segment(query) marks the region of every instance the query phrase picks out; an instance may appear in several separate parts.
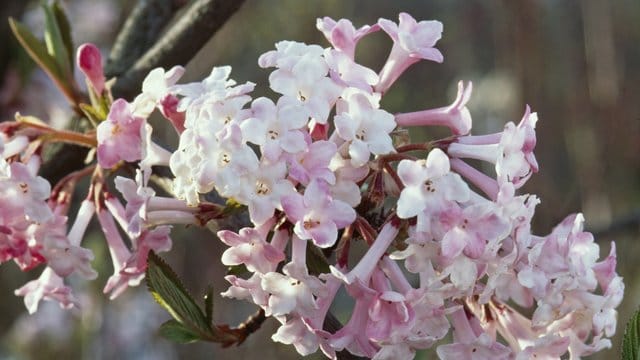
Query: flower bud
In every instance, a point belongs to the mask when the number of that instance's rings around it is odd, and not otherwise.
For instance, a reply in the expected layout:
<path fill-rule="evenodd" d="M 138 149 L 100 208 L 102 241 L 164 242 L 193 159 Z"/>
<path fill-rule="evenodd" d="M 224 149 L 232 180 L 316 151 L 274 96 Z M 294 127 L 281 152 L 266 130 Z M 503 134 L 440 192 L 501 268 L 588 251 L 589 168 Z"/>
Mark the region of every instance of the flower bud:
<path fill-rule="evenodd" d="M 79 68 L 87 78 L 90 84 L 98 95 L 102 94 L 103 90 L 104 90 L 105 78 L 103 71 L 102 61 L 102 57 L 98 48 L 94 45 L 90 43 L 85 43 L 78 48 L 77 55 L 77 64 Z"/>

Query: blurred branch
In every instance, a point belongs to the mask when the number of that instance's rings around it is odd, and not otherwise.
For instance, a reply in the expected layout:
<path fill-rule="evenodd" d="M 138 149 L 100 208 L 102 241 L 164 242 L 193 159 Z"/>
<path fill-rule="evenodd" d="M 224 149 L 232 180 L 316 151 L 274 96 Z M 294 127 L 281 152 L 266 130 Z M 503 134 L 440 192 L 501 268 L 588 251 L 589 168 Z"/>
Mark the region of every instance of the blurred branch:
<path fill-rule="evenodd" d="M 149 71 L 157 67 L 168 68 L 175 65 L 188 63 L 201 48 L 211 37 L 238 9 L 245 0 L 195 0 L 176 23 L 172 25 L 163 36 L 118 79 L 113 89 L 114 96 L 130 99 L 139 91 L 140 84 Z"/>
<path fill-rule="evenodd" d="M 186 3 L 186 0 L 139 0 L 132 10 L 119 33 L 109 55 L 105 68 L 105 72 L 108 78 L 122 75 L 155 43 L 165 27 L 171 20 L 174 16 L 175 12 Z"/>

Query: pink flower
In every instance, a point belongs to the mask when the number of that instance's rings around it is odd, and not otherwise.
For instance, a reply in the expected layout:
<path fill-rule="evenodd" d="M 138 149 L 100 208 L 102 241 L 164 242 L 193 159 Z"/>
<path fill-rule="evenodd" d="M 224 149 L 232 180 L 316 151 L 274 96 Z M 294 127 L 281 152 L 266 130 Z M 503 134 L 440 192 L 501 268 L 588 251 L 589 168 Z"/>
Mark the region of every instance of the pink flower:
<path fill-rule="evenodd" d="M 343 139 L 349 142 L 348 151 L 353 167 L 359 167 L 368 162 L 371 155 L 381 155 L 395 152 L 389 133 L 397 126 L 392 114 L 378 108 L 377 99 L 361 91 L 344 92 L 338 103 L 336 109 L 337 114 L 334 119 L 337 134 Z"/>
<path fill-rule="evenodd" d="M 333 198 L 338 199 L 346 203 L 355 208 L 361 202 L 361 190 L 357 183 L 365 178 L 369 173 L 369 166 L 354 167 L 349 159 L 346 159 L 339 155 L 338 155 L 331 158 L 330 169 L 334 171 L 336 179 L 334 184 L 330 187 L 331 194 Z"/>
<path fill-rule="evenodd" d="M 409 330 L 413 325 L 415 318 L 415 313 L 412 306 L 408 302 L 403 294 L 393 291 L 387 282 L 385 275 L 381 270 L 376 269 L 372 275 L 371 284 L 375 294 L 369 306 L 368 312 L 369 318 L 366 330 L 367 335 L 370 339 L 378 341 L 385 341 L 393 338 Z"/>
<path fill-rule="evenodd" d="M 221 241 L 231 247 L 223 253 L 221 260 L 224 265 L 235 265 L 244 264 L 250 272 L 255 272 L 266 273 L 274 271 L 278 263 L 285 259 L 284 253 L 268 243 L 260 232 L 252 228 L 242 228 L 238 234 L 227 230 L 219 231 L 217 234 Z"/>
<path fill-rule="evenodd" d="M 127 266 L 127 262 L 131 257 L 131 253 L 125 244 L 117 228 L 114 220 L 111 214 L 105 208 L 98 211 L 97 216 L 108 245 L 113 264 L 114 274 L 108 280 L 103 290 L 104 294 L 111 293 L 109 298 L 113 300 L 125 291 L 128 286 L 138 286 L 144 277 L 144 272 L 128 273 L 123 271 Z"/>
<path fill-rule="evenodd" d="M 255 304 L 263 308 L 267 308 L 270 294 L 261 287 L 263 275 L 256 272 L 249 279 L 245 279 L 232 275 L 225 276 L 225 278 L 231 285 L 225 292 L 221 293 L 221 296 L 229 298 L 233 298 L 243 300 L 250 300 Z"/>
<path fill-rule="evenodd" d="M 277 316 L 286 315 L 294 312 L 301 315 L 305 315 L 318 308 L 315 300 L 314 295 L 318 295 L 322 287 L 321 281 L 315 277 L 309 275 L 306 268 L 294 263 L 289 263 L 283 267 L 284 275 L 273 271 L 263 275 L 261 285 L 264 290 L 271 294 L 268 301 L 268 306 L 265 310 L 266 316 Z"/>
<path fill-rule="evenodd" d="M 165 118 L 170 121 L 179 134 L 184 130 L 185 112 L 178 110 L 179 100 L 177 96 L 172 92 L 172 86 L 183 76 L 185 69 L 181 66 L 173 66 L 170 70 L 165 72 L 164 68 L 156 68 L 150 71 L 142 83 L 142 93 L 134 99 L 134 106 L 136 114 L 146 118 L 157 107 Z"/>
<path fill-rule="evenodd" d="M 20 296 L 24 296 L 25 305 L 30 314 L 36 313 L 40 300 L 53 300 L 58 302 L 63 309 L 68 309 L 78 305 L 77 299 L 73 296 L 71 288 L 64 285 L 63 279 L 52 270 L 51 268 L 47 267 L 38 279 L 29 282 L 15 291 L 15 295 Z"/>
<path fill-rule="evenodd" d="M 272 163 L 264 159 L 260 164 L 256 172 L 248 174 L 241 181 L 237 181 L 241 187 L 240 192 L 236 197 L 237 201 L 248 206 L 249 214 L 253 224 L 260 225 L 264 223 L 272 217 L 276 209 L 281 209 L 281 199 L 286 196 L 296 191 L 291 182 L 285 178 L 286 172 L 286 166 L 285 162 L 280 162 Z"/>
<path fill-rule="evenodd" d="M 355 267 L 345 274 L 341 269 L 331 266 L 330 267 L 331 273 L 336 277 L 340 279 L 345 283 L 349 285 L 359 282 L 367 285 L 378 263 L 387 250 L 389 246 L 399 233 L 398 224 L 394 220 L 385 224 L 379 233 L 376 239 Z"/>
<path fill-rule="evenodd" d="M 372 70 L 353 61 L 353 58 L 342 52 L 331 49 L 326 49 L 324 56 L 328 66 L 329 66 L 329 75 L 336 83 L 346 87 L 354 87 L 370 94 L 373 92 L 372 86 L 378 83 L 379 79 L 377 74 Z"/>
<path fill-rule="evenodd" d="M 366 329 L 368 318 L 368 310 L 371 305 L 375 291 L 364 285 L 362 281 L 356 280 L 352 286 L 346 287 L 349 294 L 354 298 L 355 302 L 351 316 L 347 324 L 330 337 L 330 345 L 337 350 L 347 349 L 352 354 L 359 356 L 373 357 L 378 350 L 371 339 L 367 336 Z"/>
<path fill-rule="evenodd" d="M 467 207 L 456 216 L 452 228 L 446 232 L 442 240 L 442 255 L 447 258 L 452 259 L 462 253 L 470 258 L 475 259 L 479 258 L 484 255 L 486 246 L 490 243 L 494 242 L 498 239 L 502 239 L 507 236 L 510 229 L 506 221 L 496 214 L 495 208 L 491 202 L 485 202 L 472 205 Z"/>
<path fill-rule="evenodd" d="M 291 46 L 281 46 L 277 44 L 278 51 L 273 54 L 267 53 L 262 56 L 266 65 L 279 67 L 269 75 L 269 81 L 271 89 L 285 96 L 280 101 L 285 106 L 291 106 L 298 107 L 300 112 L 304 113 L 306 118 L 311 118 L 320 124 L 326 124 L 329 113 L 339 96 L 342 88 L 327 76 L 329 69 L 327 64 L 322 55 L 322 48 L 317 47 L 309 47 L 304 44 L 295 43 Z M 311 50 L 306 52 L 307 48 Z M 320 52 L 316 52 L 318 48 Z M 277 60 L 270 59 L 272 57 Z"/>
<path fill-rule="evenodd" d="M 273 341 L 294 346 L 299 354 L 303 356 L 309 355 L 317 351 L 319 344 L 318 337 L 306 327 L 301 317 L 297 316 L 289 319 L 279 327 L 275 334 L 271 335 Z"/>
<path fill-rule="evenodd" d="M 7 192 L 8 197 L 3 198 L 3 206 L 7 206 L 10 203 L 16 204 L 29 220 L 43 223 L 50 219 L 53 215 L 51 210 L 45 202 L 50 197 L 51 187 L 48 181 L 41 177 L 36 175 L 35 172 L 26 165 L 18 162 L 14 162 L 9 165 L 9 171 L 8 176 L 11 184 L 4 185 L 12 190 Z"/>
<path fill-rule="evenodd" d="M 454 331 L 454 343 L 445 345 L 438 346 L 437 351 L 439 358 L 444 360 L 465 359 L 479 360 L 488 359 L 509 359 L 512 352 L 509 348 L 497 342 L 481 329 L 478 320 L 464 309 L 460 308 L 451 315 L 451 321 Z"/>
<path fill-rule="evenodd" d="M 536 143 L 535 130 L 535 125 L 537 121 L 537 113 L 530 113 L 530 109 L 527 105 L 525 113 L 519 125 L 510 122 L 505 125 L 503 132 L 494 134 L 479 136 L 466 136 L 460 137 L 448 147 L 447 152 L 450 156 L 458 158 L 471 158 L 486 161 L 494 164 L 499 185 L 509 182 L 513 183 L 516 189 L 522 187 L 532 174 L 538 171 L 538 165 L 533 152 Z"/>
<path fill-rule="evenodd" d="M 378 24 L 372 25 L 374 26 L 365 25 L 357 29 L 353 25 L 349 19 L 340 19 L 337 22 L 329 17 L 325 17 L 321 19 L 319 17 L 316 22 L 317 29 L 321 31 L 334 48 L 343 52 L 352 59 L 354 58 L 355 48 L 359 40 L 368 34 L 378 31 L 380 28 Z"/>
<path fill-rule="evenodd" d="M 122 160 L 130 162 L 142 159 L 142 150 L 141 127 L 144 126 L 145 119 L 134 114 L 129 103 L 122 99 L 117 99 L 112 105 L 106 120 L 98 125 L 97 130 L 98 150 L 97 148 L 98 161 L 100 165 L 105 168 L 111 168 Z"/>
<path fill-rule="evenodd" d="M 85 201 L 81 207 L 69 237 L 67 237 L 66 230 L 66 216 L 55 214 L 53 218 L 44 224 L 33 225 L 40 234 L 35 236 L 40 239 L 42 247 L 41 253 L 46 259 L 49 267 L 62 277 L 66 277 L 75 272 L 88 279 L 95 279 L 97 276 L 97 272 L 91 268 L 90 262 L 94 260 L 94 255 L 91 251 L 80 246 L 80 241 L 93 214 L 92 203 Z"/>
<path fill-rule="evenodd" d="M 296 181 L 306 186 L 315 179 L 323 180 L 332 185 L 336 183 L 336 177 L 333 171 L 330 170 L 329 165 L 337 150 L 336 144 L 330 141 L 319 140 L 311 143 L 304 151 L 291 155 L 288 160 L 289 168 L 289 176 Z"/>
<path fill-rule="evenodd" d="M 441 37 L 443 27 L 441 22 L 437 21 L 422 21 L 418 22 L 407 13 L 400 13 L 399 18 L 399 25 L 387 19 L 379 19 L 378 24 L 392 39 L 394 43 L 390 54 L 386 63 L 380 73 L 380 80 L 374 89 L 378 92 L 385 93 L 395 81 L 408 67 L 422 59 L 430 60 L 441 63 L 443 60 L 443 56 L 439 50 L 434 47 L 436 43 Z"/>
<path fill-rule="evenodd" d="M 450 172 L 449 158 L 438 148 L 431 150 L 426 160 L 415 161 L 403 160 L 398 164 L 398 175 L 405 187 L 402 191 L 398 200 L 397 213 L 400 218 L 409 218 L 417 216 L 417 227 L 419 231 L 429 232 L 433 216 L 445 211 L 455 204 L 451 201 L 465 202 L 469 197 L 469 188 L 462 180 L 459 175 Z"/>
<path fill-rule="evenodd" d="M 435 125 L 446 126 L 450 128 L 454 135 L 466 135 L 471 129 L 472 125 L 472 121 L 470 113 L 466 106 L 471 95 L 472 87 L 471 81 L 466 88 L 461 80 L 458 84 L 458 91 L 457 96 L 453 103 L 446 107 L 407 113 L 403 113 L 395 115 L 395 120 L 399 126 L 424 126 Z"/>
<path fill-rule="evenodd" d="M 86 77 L 98 96 L 101 96 L 104 90 L 105 82 L 105 77 L 103 71 L 102 57 L 98 48 L 94 45 L 90 43 L 85 43 L 78 48 L 76 60 L 79 68 Z"/>
<path fill-rule="evenodd" d="M 302 239 L 311 239 L 315 245 L 324 248 L 332 246 L 337 239 L 337 230 L 351 224 L 356 219 L 356 214 L 352 207 L 342 201 L 334 199 L 329 195 L 329 190 L 327 184 L 321 180 L 313 180 L 305 190 L 304 196 L 297 193 L 286 196 L 282 198 L 282 206 L 290 221 L 295 223 L 294 232 Z"/>
<path fill-rule="evenodd" d="M 408 245 L 404 250 L 395 252 L 390 255 L 391 259 L 398 260 L 405 260 L 404 265 L 409 272 L 416 273 L 427 271 L 431 265 L 432 267 L 431 261 L 436 261 L 440 255 L 441 251 L 440 243 L 427 239 L 427 236 L 422 236 L 425 234 L 417 234 L 414 226 L 409 229 L 409 237 L 404 241 Z"/>
<path fill-rule="evenodd" d="M 302 151 L 307 147 L 305 140 L 305 133 L 301 130 L 307 125 L 307 118 L 302 114 L 296 113 L 296 107 L 286 106 L 280 100 L 276 106 L 270 99 L 262 97 L 255 100 L 252 105 L 252 110 L 253 116 L 242 122 L 241 127 L 244 139 L 248 141 L 261 146 L 262 154 L 269 160 L 274 162 L 278 161 L 280 155 L 284 152 L 292 154 Z M 292 109 L 294 113 L 288 113 Z"/>
<path fill-rule="evenodd" d="M 133 275 L 140 274 L 144 274 L 147 267 L 147 261 L 150 251 L 153 251 L 157 253 L 169 251 L 172 246 L 172 241 L 170 237 L 171 226 L 159 226 L 155 228 L 142 231 L 140 235 L 132 239 L 132 243 L 134 244 L 134 250 L 131 256 L 126 262 L 122 271 L 124 273 Z"/>

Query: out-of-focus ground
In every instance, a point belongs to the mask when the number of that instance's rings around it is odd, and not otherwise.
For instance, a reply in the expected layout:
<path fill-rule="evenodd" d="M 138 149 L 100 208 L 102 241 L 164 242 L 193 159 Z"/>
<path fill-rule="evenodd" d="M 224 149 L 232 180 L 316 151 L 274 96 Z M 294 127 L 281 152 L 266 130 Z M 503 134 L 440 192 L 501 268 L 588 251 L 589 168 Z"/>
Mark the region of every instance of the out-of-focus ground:
<path fill-rule="evenodd" d="M 640 303 L 639 264 L 640 214 L 640 1 L 624 0 L 614 2 L 594 0 L 560 2 L 551 0 L 499 1 L 456 0 L 448 1 L 294 1 L 249 0 L 187 67 L 189 71 L 182 82 L 200 80 L 215 65 L 233 65 L 232 77 L 240 82 L 251 81 L 258 83 L 255 97 L 270 94 L 267 83 L 268 71 L 257 67 L 257 56 L 271 49 L 277 41 L 286 39 L 328 45 L 315 26 L 316 17 L 350 18 L 356 26 L 375 23 L 380 16 L 397 21 L 398 12 L 407 11 L 419 20 L 437 19 L 444 23 L 444 36 L 437 46 L 445 56 L 444 64 L 422 62 L 412 67 L 385 96 L 381 105 L 390 112 L 412 111 L 446 105 L 454 98 L 457 80 L 473 80 L 474 90 L 469 107 L 474 120 L 474 134 L 499 131 L 505 122 L 519 120 L 527 103 L 539 114 L 536 154 L 541 169 L 521 191 L 538 194 L 542 201 L 535 216 L 534 231 L 543 236 L 569 213 L 582 211 L 601 246 L 601 256 L 607 255 L 611 240 L 617 241 L 619 273 L 625 278 L 626 290 L 612 349 L 598 354 L 592 359 L 618 358 L 620 337 L 631 313 Z M 78 312 L 63 312 L 55 304 L 45 303 L 36 315 L 28 316 L 21 299 L 13 296 L 12 291 L 38 274 L 21 274 L 12 263 L 0 266 L 0 358 L 164 359 L 255 359 L 294 359 L 299 357 L 291 347 L 272 343 L 269 336 L 276 330 L 276 321 L 268 321 L 240 347 L 225 350 L 210 344 L 175 345 L 156 336 L 153 331 L 168 317 L 141 286 L 110 302 L 99 293 L 112 267 L 98 232 L 88 240 L 96 254 L 95 268 L 103 275 L 91 284 L 80 280 L 71 283 L 81 295 L 85 308 Z M 25 55 L 18 52 L 15 42 L 10 42 L 2 19 L 0 74 L 4 92 L 0 92 L 0 112 L 5 119 L 18 109 L 24 114 L 35 114 L 54 122 L 64 124 L 64 101 L 54 102 L 53 87 L 41 74 L 29 73 Z M 195 293 L 201 293 L 210 282 L 220 291 L 226 289 L 219 257 L 224 249 L 210 232 L 175 228 L 173 252 L 165 256 Z M 74 21 L 76 43 L 94 41 L 107 53 L 114 35 L 127 12 L 130 2 L 76 0 L 64 2 Z M 358 48 L 357 60 L 377 70 L 381 68 L 392 42 L 380 32 L 365 39 Z M 238 323 L 254 310 L 250 305 L 217 298 L 214 317 L 221 322 Z M 13 14 L 37 29 L 42 22 L 35 7 L 20 0 L 2 2 L 0 15 Z M 163 141 L 175 144 L 175 136 L 168 130 Z M 412 137 L 427 139 L 434 134 L 413 132 Z M 430 359 L 428 352 L 419 356 Z"/>

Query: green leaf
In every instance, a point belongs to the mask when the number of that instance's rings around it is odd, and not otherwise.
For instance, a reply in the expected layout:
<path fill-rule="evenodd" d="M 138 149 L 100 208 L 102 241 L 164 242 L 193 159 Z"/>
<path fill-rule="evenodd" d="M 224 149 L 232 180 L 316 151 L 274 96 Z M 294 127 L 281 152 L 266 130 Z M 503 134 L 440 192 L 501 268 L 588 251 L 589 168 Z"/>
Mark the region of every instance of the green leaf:
<path fill-rule="evenodd" d="M 186 325 L 203 333 L 207 333 L 211 330 L 202 311 L 195 302 L 193 298 L 184 287 L 180 280 L 170 267 L 159 257 L 153 253 L 149 253 L 148 266 L 146 272 L 147 285 L 155 300 L 171 314 L 173 318 L 182 324 Z"/>
<path fill-rule="evenodd" d="M 201 339 L 213 342 L 217 342 L 227 346 L 238 341 L 237 335 L 228 331 L 224 331 L 229 327 L 212 325 L 203 312 L 185 288 L 180 280 L 171 268 L 159 257 L 154 252 L 150 252 L 147 262 L 146 280 L 149 290 L 156 301 L 169 312 L 174 319 L 186 329 L 195 334 Z"/>
<path fill-rule="evenodd" d="M 72 38 L 71 29 L 70 23 L 66 14 L 61 6 L 59 1 L 55 1 L 51 7 L 59 28 L 61 37 L 67 53 L 71 71 L 73 74 L 74 62 L 74 47 Z"/>
<path fill-rule="evenodd" d="M 71 69 L 69 50 L 66 44 L 52 6 L 43 3 L 42 6 L 45 16 L 45 28 L 44 37 L 48 53 L 55 59 L 65 79 L 71 82 L 72 67 Z"/>
<path fill-rule="evenodd" d="M 160 335 L 172 341 L 183 344 L 189 343 L 197 341 L 201 339 L 198 334 L 193 332 L 187 328 L 177 321 L 172 319 L 164 323 L 160 326 L 159 331 Z"/>
<path fill-rule="evenodd" d="M 27 27 L 16 21 L 10 17 L 9 22 L 12 31 L 22 46 L 32 59 L 44 70 L 57 86 L 74 105 L 76 103 L 74 91 L 72 87 L 67 81 L 55 58 L 48 53 L 47 49 L 43 43 L 33 35 Z"/>
<path fill-rule="evenodd" d="M 622 343 L 622 360 L 640 360 L 640 309 L 638 309 L 633 315 L 627 324 L 623 338 Z"/>
<path fill-rule="evenodd" d="M 205 309 L 205 316 L 208 323 L 208 324 L 212 324 L 213 302 L 213 286 L 209 286 L 207 292 L 204 297 Z"/>

